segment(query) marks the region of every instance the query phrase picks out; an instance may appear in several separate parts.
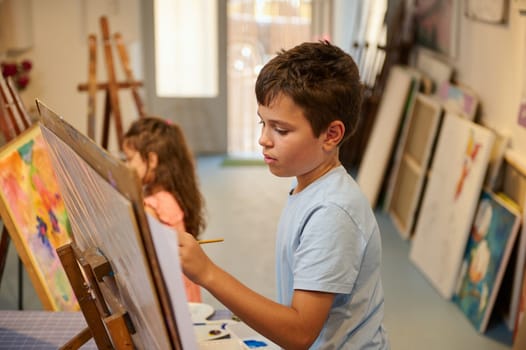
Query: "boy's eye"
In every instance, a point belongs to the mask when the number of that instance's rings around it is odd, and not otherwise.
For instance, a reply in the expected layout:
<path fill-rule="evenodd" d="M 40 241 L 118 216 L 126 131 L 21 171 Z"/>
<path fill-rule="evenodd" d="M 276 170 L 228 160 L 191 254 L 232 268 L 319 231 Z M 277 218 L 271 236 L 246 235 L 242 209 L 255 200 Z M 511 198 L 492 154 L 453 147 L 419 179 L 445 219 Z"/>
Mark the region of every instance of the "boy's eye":
<path fill-rule="evenodd" d="M 278 134 L 282 135 L 286 135 L 288 132 L 288 130 L 280 128 L 277 128 L 276 126 L 275 130 Z"/>

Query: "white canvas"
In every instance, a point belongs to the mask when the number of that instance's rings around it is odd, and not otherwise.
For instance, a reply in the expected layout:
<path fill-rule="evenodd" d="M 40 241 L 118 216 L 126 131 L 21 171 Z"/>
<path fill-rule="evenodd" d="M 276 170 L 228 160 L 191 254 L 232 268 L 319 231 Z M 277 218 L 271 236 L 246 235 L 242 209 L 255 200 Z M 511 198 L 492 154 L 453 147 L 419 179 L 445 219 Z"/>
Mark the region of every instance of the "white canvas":
<path fill-rule="evenodd" d="M 179 333 L 181 344 L 183 349 L 193 350 L 197 348 L 197 344 L 185 290 L 179 258 L 179 247 L 176 230 L 162 223 L 152 216 L 147 213 L 147 217 L 149 225 L 163 277 L 167 287 L 174 312 Z"/>
<path fill-rule="evenodd" d="M 455 285 L 474 214 L 477 205 L 495 136 L 492 131 L 481 126 L 452 114 L 447 113 L 444 118 L 436 148 L 429 178 L 415 230 L 410 251 L 410 259 L 421 271 L 444 298 L 451 299 Z"/>
<path fill-rule="evenodd" d="M 449 82 L 452 77 L 453 73 L 453 67 L 442 59 L 438 58 L 438 55 L 427 49 L 419 48 L 417 52 L 415 67 L 424 73 L 431 78 L 435 86 L 440 86 L 444 82 Z"/>
<path fill-rule="evenodd" d="M 397 132 L 399 128 L 401 120 L 404 114 L 407 101 L 413 79 L 413 74 L 408 70 L 401 66 L 393 66 L 390 71 L 370 136 L 357 175 L 357 181 L 363 191 L 368 199 L 371 206 L 375 207 L 382 184 Z"/>

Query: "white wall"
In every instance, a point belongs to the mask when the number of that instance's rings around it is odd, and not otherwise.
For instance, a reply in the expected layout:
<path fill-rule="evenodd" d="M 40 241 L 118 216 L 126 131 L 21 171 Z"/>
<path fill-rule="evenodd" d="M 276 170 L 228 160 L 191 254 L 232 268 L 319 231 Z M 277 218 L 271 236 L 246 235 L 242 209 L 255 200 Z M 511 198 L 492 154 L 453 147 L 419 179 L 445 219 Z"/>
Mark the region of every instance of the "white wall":
<path fill-rule="evenodd" d="M 498 25 L 475 21 L 461 14 L 459 38 L 458 58 L 453 61 L 457 72 L 458 80 L 474 89 L 479 95 L 481 102 L 481 119 L 483 123 L 500 130 L 510 132 L 512 148 L 526 157 L 526 128 L 517 125 L 519 104 L 524 88 L 526 55 L 525 54 L 526 26 L 526 17 L 519 14 L 517 1 L 510 1 L 509 20 L 507 24 Z"/>

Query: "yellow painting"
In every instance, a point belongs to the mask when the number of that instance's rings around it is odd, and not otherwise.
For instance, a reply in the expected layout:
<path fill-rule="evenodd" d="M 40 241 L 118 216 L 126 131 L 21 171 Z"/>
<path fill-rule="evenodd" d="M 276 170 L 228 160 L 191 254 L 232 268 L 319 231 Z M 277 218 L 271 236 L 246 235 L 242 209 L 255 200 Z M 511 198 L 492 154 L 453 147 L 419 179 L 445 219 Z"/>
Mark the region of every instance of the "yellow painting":
<path fill-rule="evenodd" d="M 71 229 L 65 207 L 49 157 L 47 147 L 43 139 L 39 125 L 35 125 L 5 146 L 0 151 L 0 214 L 39 297 L 45 309 L 56 311 L 64 311 L 79 310 L 78 304 L 56 251 L 57 248 L 71 241 Z"/>

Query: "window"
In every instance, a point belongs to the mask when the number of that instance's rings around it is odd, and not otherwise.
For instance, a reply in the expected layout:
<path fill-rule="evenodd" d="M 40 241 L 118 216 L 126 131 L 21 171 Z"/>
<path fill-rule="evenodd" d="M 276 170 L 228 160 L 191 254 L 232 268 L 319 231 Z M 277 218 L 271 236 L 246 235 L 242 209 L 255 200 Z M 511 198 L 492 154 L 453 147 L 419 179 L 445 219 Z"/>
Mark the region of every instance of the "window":
<path fill-rule="evenodd" d="M 156 92 L 159 97 L 214 97 L 218 95 L 218 54 L 217 1 L 203 0 L 154 0 L 154 9 L 155 51 L 156 74 Z"/>
<path fill-rule="evenodd" d="M 228 0 L 228 30 L 227 59 L 228 69 L 227 73 L 228 87 L 228 151 L 230 155 L 248 157 L 261 154 L 261 147 L 257 144 L 260 131 L 254 87 L 258 73 L 262 66 L 281 49 L 287 49 L 311 39 L 311 0 Z"/>

